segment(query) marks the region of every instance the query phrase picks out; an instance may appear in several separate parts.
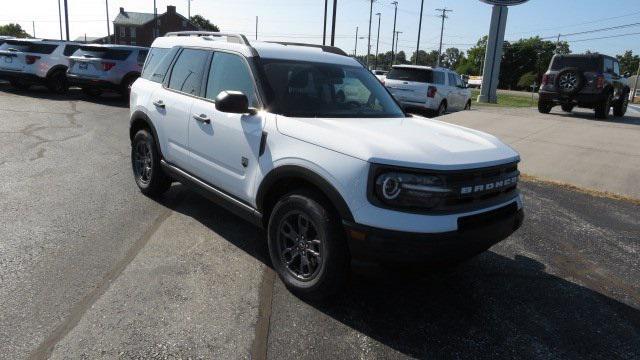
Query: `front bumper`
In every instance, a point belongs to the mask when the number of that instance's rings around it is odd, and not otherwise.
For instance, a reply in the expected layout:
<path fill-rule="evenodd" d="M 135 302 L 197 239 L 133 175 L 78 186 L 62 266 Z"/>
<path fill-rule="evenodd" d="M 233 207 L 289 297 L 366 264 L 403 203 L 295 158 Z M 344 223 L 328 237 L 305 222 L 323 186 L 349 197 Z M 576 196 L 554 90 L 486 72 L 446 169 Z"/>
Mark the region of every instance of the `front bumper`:
<path fill-rule="evenodd" d="M 41 84 L 45 82 L 45 79 L 38 76 L 34 74 L 30 73 L 16 71 L 0 70 L 0 80 L 11 81 L 20 81 L 24 83 L 33 84 Z"/>
<path fill-rule="evenodd" d="M 381 229 L 353 223 L 344 223 L 352 257 L 359 260 L 379 262 L 414 263 L 436 261 L 444 261 L 461 258 L 487 250 L 493 245 L 507 238 L 522 225 L 524 218 L 524 212 L 522 208 L 518 209 L 517 202 L 496 209 L 475 215 L 458 218 L 458 230 L 444 233 L 415 233 Z"/>
<path fill-rule="evenodd" d="M 68 81 L 71 86 L 94 88 L 98 89 L 111 90 L 120 90 L 120 85 L 103 79 L 91 78 L 82 77 L 77 75 L 68 73 L 67 76 Z"/>

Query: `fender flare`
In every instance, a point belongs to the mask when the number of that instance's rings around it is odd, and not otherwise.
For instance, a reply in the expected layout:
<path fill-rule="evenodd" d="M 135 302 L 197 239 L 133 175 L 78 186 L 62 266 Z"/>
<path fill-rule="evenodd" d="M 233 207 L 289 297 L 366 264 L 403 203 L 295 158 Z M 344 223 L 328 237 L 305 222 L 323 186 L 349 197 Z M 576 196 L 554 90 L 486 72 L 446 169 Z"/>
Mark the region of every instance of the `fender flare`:
<path fill-rule="evenodd" d="M 343 220 L 353 222 L 353 216 L 345 200 L 333 185 L 315 172 L 304 167 L 296 165 L 284 165 L 273 169 L 266 175 L 261 183 L 257 192 L 256 199 L 257 209 L 262 213 L 264 209 L 264 202 L 267 194 L 270 188 L 279 181 L 284 179 L 291 178 L 301 179 L 310 183 L 318 188 L 329 200 L 335 208 L 340 216 Z"/>
<path fill-rule="evenodd" d="M 122 84 L 126 79 L 134 77 L 139 78 L 141 75 L 141 73 L 136 71 L 132 71 L 124 75 L 121 82 L 121 86 Z"/>
<path fill-rule="evenodd" d="M 63 65 L 56 65 L 49 69 L 46 75 L 47 80 L 53 73 L 61 70 L 62 71 L 65 73 L 65 77 L 68 69 L 67 66 Z"/>
<path fill-rule="evenodd" d="M 155 140 L 156 145 L 156 149 L 160 155 L 161 158 L 163 158 L 162 151 L 160 145 L 160 143 L 156 129 L 149 117 L 143 112 L 137 109 L 132 115 L 130 121 L 130 127 L 129 131 L 130 135 L 130 140 L 132 141 L 135 135 L 137 129 L 142 125 L 150 130 Z"/>

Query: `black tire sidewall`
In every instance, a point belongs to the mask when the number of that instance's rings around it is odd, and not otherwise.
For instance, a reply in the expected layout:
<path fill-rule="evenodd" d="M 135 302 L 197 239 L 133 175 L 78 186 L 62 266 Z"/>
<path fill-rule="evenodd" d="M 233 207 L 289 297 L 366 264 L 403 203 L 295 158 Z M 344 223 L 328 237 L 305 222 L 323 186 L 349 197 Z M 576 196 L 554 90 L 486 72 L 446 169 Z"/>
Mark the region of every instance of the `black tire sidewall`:
<path fill-rule="evenodd" d="M 138 187 L 143 194 L 150 196 L 158 195 L 166 191 L 171 185 L 170 179 L 163 173 L 160 163 L 160 158 L 154 138 L 149 131 L 145 130 L 139 130 L 135 135 L 132 141 L 131 156 L 131 162 L 134 179 Z M 141 182 L 135 173 L 134 154 L 137 144 L 141 141 L 145 141 L 150 145 L 152 161 L 151 180 L 146 184 Z"/>
<path fill-rule="evenodd" d="M 300 296 L 306 297 L 323 298 L 333 293 L 342 286 L 345 275 L 344 271 L 348 266 L 349 260 L 348 251 L 339 219 L 327 205 L 311 192 L 303 191 L 297 191 L 285 195 L 276 205 L 271 213 L 268 226 L 268 247 L 273 267 L 287 287 L 293 292 Z M 319 272 L 313 279 L 306 281 L 301 280 L 292 275 L 280 259 L 278 239 L 278 229 L 283 217 L 292 210 L 296 210 L 305 214 L 314 222 L 322 242 L 322 261 Z"/>
<path fill-rule="evenodd" d="M 47 86 L 50 91 L 59 94 L 65 94 L 68 90 L 68 84 L 66 76 L 65 71 L 61 70 L 56 70 L 51 74 L 47 80 Z"/>

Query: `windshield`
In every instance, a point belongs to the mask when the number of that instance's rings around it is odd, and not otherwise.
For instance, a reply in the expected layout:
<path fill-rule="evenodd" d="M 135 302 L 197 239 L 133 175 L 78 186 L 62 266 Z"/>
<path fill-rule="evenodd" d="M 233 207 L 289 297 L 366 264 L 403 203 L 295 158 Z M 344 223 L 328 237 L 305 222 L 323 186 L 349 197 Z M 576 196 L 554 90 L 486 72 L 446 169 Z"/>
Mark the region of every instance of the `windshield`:
<path fill-rule="evenodd" d="M 262 59 L 263 67 L 272 96 L 272 111 L 282 115 L 296 117 L 317 117 L 340 118 L 363 117 L 405 117 L 403 111 L 392 98 L 380 82 L 372 73 L 361 66 L 356 66 L 274 59 Z"/>
<path fill-rule="evenodd" d="M 584 71 L 588 71 L 595 72 L 599 71 L 601 67 L 599 58 L 591 56 L 584 57 L 576 56 L 557 56 L 553 58 L 551 70 L 560 70 L 569 67 L 574 67 Z"/>
<path fill-rule="evenodd" d="M 112 48 L 92 46 L 82 46 L 79 50 L 74 53 L 73 56 L 78 57 L 92 58 L 96 58 L 108 60 L 126 60 L 131 53 L 131 50 Z"/>

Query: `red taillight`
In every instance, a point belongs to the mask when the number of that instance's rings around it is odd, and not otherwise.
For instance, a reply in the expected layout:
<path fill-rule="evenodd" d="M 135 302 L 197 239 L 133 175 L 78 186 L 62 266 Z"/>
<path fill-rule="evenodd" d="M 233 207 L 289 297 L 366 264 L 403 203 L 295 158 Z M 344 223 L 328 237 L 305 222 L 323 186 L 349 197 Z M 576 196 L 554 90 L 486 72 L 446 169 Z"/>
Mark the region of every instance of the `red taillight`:
<path fill-rule="evenodd" d="M 604 87 L 604 76 L 602 75 L 598 75 L 596 79 L 596 85 L 598 89 L 603 89 Z"/>
<path fill-rule="evenodd" d="M 429 98 L 434 98 L 437 92 L 437 88 L 434 86 L 430 86 L 428 87 L 427 96 Z"/>
<path fill-rule="evenodd" d="M 39 58 L 40 60 L 40 56 L 28 55 L 26 55 L 25 58 L 25 63 L 29 65 L 34 64 Z"/>
<path fill-rule="evenodd" d="M 103 71 L 108 71 L 112 69 L 116 64 L 112 62 L 102 62 L 102 67 Z"/>
<path fill-rule="evenodd" d="M 549 76 L 548 74 L 544 74 L 542 78 L 542 85 L 547 85 L 551 82 L 549 80 Z"/>

